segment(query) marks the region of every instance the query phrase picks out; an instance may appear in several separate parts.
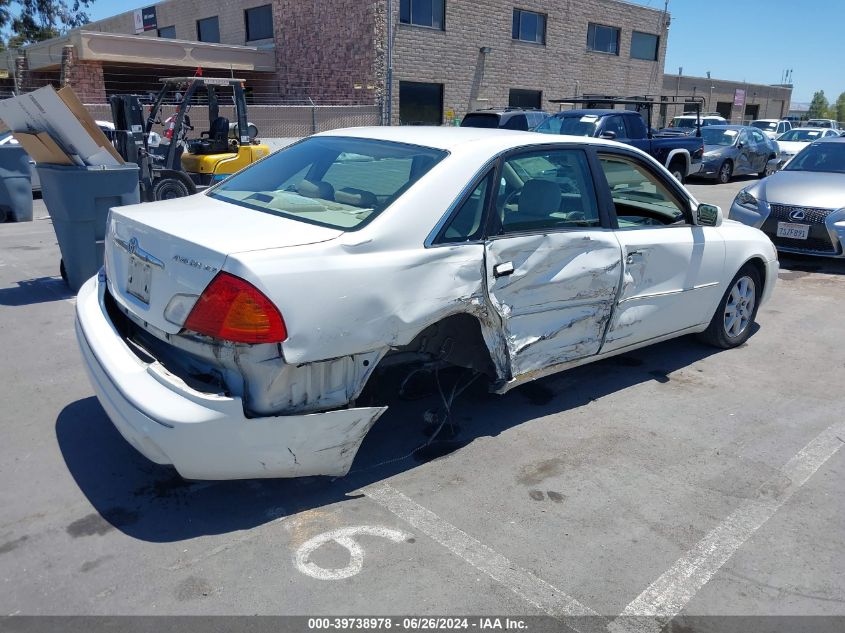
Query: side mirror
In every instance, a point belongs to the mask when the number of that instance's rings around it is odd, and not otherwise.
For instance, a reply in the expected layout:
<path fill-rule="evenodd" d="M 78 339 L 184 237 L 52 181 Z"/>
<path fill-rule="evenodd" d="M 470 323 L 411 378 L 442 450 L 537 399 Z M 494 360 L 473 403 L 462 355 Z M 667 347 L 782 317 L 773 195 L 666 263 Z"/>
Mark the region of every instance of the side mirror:
<path fill-rule="evenodd" d="M 722 224 L 723 217 L 723 213 L 720 206 L 702 203 L 698 206 L 696 215 L 697 219 L 696 223 L 701 226 L 708 226 L 717 227 Z"/>
<path fill-rule="evenodd" d="M 739 143 L 738 141 L 737 148 L 739 149 L 743 149 L 741 148 L 745 147 L 745 143 L 741 141 Z"/>
<path fill-rule="evenodd" d="M 610 140 L 615 140 L 617 136 L 615 132 L 611 131 L 605 131 L 600 134 L 600 138 Z"/>

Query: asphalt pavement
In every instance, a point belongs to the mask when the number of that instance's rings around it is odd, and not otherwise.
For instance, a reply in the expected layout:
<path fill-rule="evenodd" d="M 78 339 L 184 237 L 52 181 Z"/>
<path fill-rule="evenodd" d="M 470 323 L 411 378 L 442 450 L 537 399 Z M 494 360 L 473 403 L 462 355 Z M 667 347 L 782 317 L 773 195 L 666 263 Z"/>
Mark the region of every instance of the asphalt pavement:
<path fill-rule="evenodd" d="M 74 334 L 74 299 L 58 276 L 58 249 L 49 219 L 38 201 L 33 223 L 0 225 L 0 397 L 0 614 L 186 614 L 415 615 L 429 614 L 594 615 L 599 630 L 659 630 L 661 615 L 845 615 L 845 527 L 843 511 L 845 369 L 841 309 L 845 302 L 845 262 L 785 257 L 773 300 L 758 312 L 759 327 L 743 347 L 721 352 L 687 337 L 552 376 L 501 396 L 470 392 L 455 405 L 456 436 L 408 456 L 426 440 L 423 413 L 437 403 L 435 396 L 411 402 L 396 400 L 367 437 L 348 477 L 228 482 L 189 482 L 141 457 L 119 436 L 94 397 L 82 368 Z M 732 198 L 749 180 L 726 185 L 690 184 L 695 196 L 728 209 Z"/>

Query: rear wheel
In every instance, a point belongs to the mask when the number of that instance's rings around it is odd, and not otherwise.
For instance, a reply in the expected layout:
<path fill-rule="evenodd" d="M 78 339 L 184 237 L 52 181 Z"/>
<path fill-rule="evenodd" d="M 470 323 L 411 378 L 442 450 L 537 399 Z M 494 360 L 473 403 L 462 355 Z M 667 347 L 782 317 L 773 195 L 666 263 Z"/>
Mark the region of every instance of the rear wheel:
<path fill-rule="evenodd" d="M 717 175 L 717 179 L 719 183 L 723 184 L 727 184 L 730 180 L 732 176 L 733 169 L 733 165 L 731 161 L 725 161 L 720 167 Z"/>
<path fill-rule="evenodd" d="M 762 282 L 758 270 L 753 266 L 747 264 L 741 268 L 729 285 L 707 329 L 700 335 L 701 339 L 709 344 L 725 349 L 732 348 L 740 345 L 746 341 L 750 335 L 756 316 L 759 305 L 759 299 L 762 288 Z"/>
<path fill-rule="evenodd" d="M 685 180 L 685 166 L 683 162 L 677 160 L 670 163 L 669 170 L 672 174 L 679 182 L 683 184 Z"/>
<path fill-rule="evenodd" d="M 771 161 L 777 157 L 773 156 L 769 156 L 766 161 L 766 162 L 762 171 L 758 173 L 758 177 L 762 178 L 766 177 L 774 173 L 774 169 L 769 166 Z"/>

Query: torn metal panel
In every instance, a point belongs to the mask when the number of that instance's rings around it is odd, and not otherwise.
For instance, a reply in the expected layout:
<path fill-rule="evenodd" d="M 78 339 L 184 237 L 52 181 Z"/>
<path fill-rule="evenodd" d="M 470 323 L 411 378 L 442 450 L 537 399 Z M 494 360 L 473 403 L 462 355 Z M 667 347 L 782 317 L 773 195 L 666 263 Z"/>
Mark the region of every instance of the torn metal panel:
<path fill-rule="evenodd" d="M 599 230 L 580 230 L 576 232 L 565 232 L 497 238 L 487 244 L 487 276 L 488 293 L 492 306 L 501 318 L 513 377 L 597 353 L 616 300 L 621 274 L 621 253 L 619 244 L 613 233 Z M 514 273 L 496 277 L 495 270 L 499 264 L 512 264 Z"/>

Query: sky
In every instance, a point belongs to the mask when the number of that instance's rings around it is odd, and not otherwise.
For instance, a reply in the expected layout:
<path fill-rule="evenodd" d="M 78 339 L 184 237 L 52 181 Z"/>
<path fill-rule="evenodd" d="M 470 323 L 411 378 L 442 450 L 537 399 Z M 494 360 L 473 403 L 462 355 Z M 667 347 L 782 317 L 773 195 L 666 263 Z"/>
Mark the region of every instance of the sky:
<path fill-rule="evenodd" d="M 669 0 L 671 19 L 665 72 L 675 74 L 682 66 L 684 75 L 705 76 L 708 70 L 713 78 L 767 84 L 780 83 L 785 69 L 793 69 L 793 102 L 809 102 L 816 90 L 823 90 L 832 103 L 845 88 L 845 0 L 825 0 L 804 5 L 794 0 Z M 136 7 L 134 2 L 123 0 L 95 0 L 89 11 L 92 20 L 104 18 Z M 662 10 L 665 0 L 628 0 L 634 3 Z M 802 6 L 807 6 L 807 16 L 802 18 Z"/>

